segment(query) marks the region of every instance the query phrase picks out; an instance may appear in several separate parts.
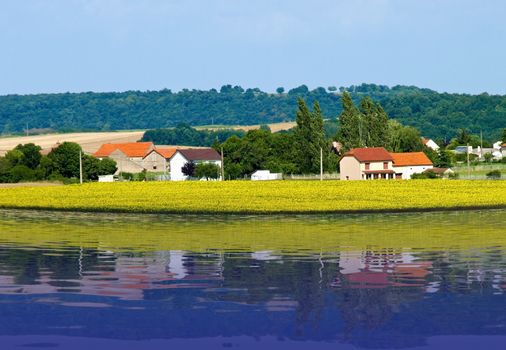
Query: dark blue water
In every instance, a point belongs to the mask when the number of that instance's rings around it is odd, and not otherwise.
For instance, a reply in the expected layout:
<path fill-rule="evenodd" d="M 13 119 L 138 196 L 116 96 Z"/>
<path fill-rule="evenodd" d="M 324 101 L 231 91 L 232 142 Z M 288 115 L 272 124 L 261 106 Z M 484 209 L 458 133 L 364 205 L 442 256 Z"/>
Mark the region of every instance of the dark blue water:
<path fill-rule="evenodd" d="M 356 235 L 375 235 L 374 228 L 386 220 L 360 217 L 322 219 L 298 218 L 269 226 L 269 218 L 244 220 L 248 242 L 225 249 L 218 237 L 226 231 L 227 223 L 216 226 L 211 219 L 195 233 L 188 233 L 188 239 L 206 241 L 202 250 L 167 249 L 172 244 L 178 249 L 185 232 L 172 233 L 175 243 L 171 243 L 171 229 L 161 230 L 144 221 L 140 224 L 130 221 L 125 234 L 149 232 L 145 247 L 135 240 L 129 250 L 128 240 L 122 243 L 96 240 L 96 235 L 122 235 L 121 218 L 116 218 L 116 224 L 106 225 L 103 220 L 80 229 L 80 216 L 37 218 L 11 212 L 1 215 L 0 254 L 0 349 L 319 349 L 506 349 L 506 252 L 504 244 L 504 211 L 489 214 L 426 214 L 395 216 L 404 230 L 412 223 L 420 223 L 420 215 L 441 229 L 423 228 L 417 237 L 400 244 L 386 236 L 379 241 L 371 236 L 371 245 Z M 302 241 L 291 245 L 288 251 L 280 249 L 279 235 L 284 235 L 281 228 L 286 226 L 288 241 L 297 236 L 297 231 L 313 230 L 321 242 L 320 252 L 315 249 L 319 242 Z M 483 242 L 470 238 L 454 243 L 440 233 L 476 235 L 482 232 L 483 226 Z M 356 234 L 338 241 L 322 242 L 322 235 L 341 235 L 347 226 Z M 270 235 L 278 235 L 276 243 L 269 249 L 269 240 L 260 234 L 255 241 L 254 229 L 267 230 Z M 181 225 L 185 218 L 173 220 L 165 218 L 162 226 Z M 427 232 L 426 247 L 420 246 L 420 236 Z M 234 221 L 235 237 L 241 237 L 240 226 Z M 215 247 L 209 238 L 209 234 L 217 239 Z M 186 222 L 184 230 L 192 230 L 192 225 Z M 363 227 L 371 233 L 364 233 L 356 227 Z M 115 226 L 120 232 L 111 233 Z"/>

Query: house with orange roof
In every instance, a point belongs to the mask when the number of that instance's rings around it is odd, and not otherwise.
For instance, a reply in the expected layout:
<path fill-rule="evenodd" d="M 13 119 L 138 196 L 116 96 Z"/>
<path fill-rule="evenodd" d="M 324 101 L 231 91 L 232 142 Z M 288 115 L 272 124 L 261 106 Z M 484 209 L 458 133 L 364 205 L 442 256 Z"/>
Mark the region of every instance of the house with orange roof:
<path fill-rule="evenodd" d="M 155 148 L 154 144 L 151 142 L 133 142 L 129 143 L 110 144 L 112 143 L 103 144 L 93 155 L 93 156 L 100 159 L 107 158 L 115 160 L 117 164 L 118 173 L 124 172 L 135 173 L 139 173 L 146 170 L 143 163 L 144 157 Z"/>
<path fill-rule="evenodd" d="M 396 174 L 396 178 L 399 178 L 399 174 L 401 179 L 411 179 L 412 174 L 417 174 L 422 173 L 427 170 L 433 168 L 433 164 L 431 160 L 426 156 L 424 152 L 407 152 L 405 153 L 390 153 L 393 159 L 393 169 Z"/>
<path fill-rule="evenodd" d="M 428 169 L 434 167 L 429 158 L 422 152 L 396 153 L 391 153 L 382 147 L 373 147 L 371 148 L 355 148 L 344 154 L 340 162 L 340 180 L 361 180 L 384 179 L 410 179 L 412 174 L 421 173 Z"/>
<path fill-rule="evenodd" d="M 177 149 L 176 147 L 164 148 L 159 148 L 157 147 L 148 152 L 143 158 L 143 164 L 144 168 L 148 171 L 155 172 L 168 172 L 169 168 L 170 160 L 175 153 L 176 153 Z"/>

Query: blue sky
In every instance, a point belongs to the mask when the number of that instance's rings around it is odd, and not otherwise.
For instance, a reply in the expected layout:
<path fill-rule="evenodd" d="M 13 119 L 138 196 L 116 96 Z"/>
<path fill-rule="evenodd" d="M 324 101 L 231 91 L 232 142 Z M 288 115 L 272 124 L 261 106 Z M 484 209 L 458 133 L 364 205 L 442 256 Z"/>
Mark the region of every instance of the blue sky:
<path fill-rule="evenodd" d="M 0 0 L 0 94 L 54 92 L 153 90 L 168 88 L 176 91 L 183 88 L 208 89 L 230 84 L 273 91 L 279 86 L 291 88 L 304 83 L 311 87 L 345 86 L 364 82 L 391 85 L 414 85 L 448 92 L 479 93 L 484 92 L 506 94 L 506 1 L 493 0 L 23 0 Z"/>

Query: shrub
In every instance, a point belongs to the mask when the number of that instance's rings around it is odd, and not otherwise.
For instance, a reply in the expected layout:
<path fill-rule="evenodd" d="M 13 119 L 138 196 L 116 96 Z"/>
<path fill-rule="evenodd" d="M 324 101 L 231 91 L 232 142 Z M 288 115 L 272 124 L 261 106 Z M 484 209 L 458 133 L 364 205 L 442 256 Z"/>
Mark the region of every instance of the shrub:
<path fill-rule="evenodd" d="M 196 165 L 195 170 L 195 176 L 200 179 L 202 178 L 206 178 L 206 180 L 212 179 L 216 179 L 219 177 L 220 171 L 220 167 L 215 164 L 211 163 L 201 163 Z"/>
<path fill-rule="evenodd" d="M 489 179 L 496 180 L 501 178 L 501 172 L 498 170 L 492 170 L 486 174 L 488 180 Z"/>
<path fill-rule="evenodd" d="M 432 171 L 426 171 L 428 172 L 420 173 L 416 173 L 411 175 L 411 179 L 434 179 L 438 178 L 437 174 Z"/>
<path fill-rule="evenodd" d="M 35 175 L 33 170 L 29 168 L 25 165 L 20 164 L 15 166 L 10 170 L 10 175 L 11 181 L 17 183 L 17 182 L 26 181 L 34 181 L 35 179 Z"/>

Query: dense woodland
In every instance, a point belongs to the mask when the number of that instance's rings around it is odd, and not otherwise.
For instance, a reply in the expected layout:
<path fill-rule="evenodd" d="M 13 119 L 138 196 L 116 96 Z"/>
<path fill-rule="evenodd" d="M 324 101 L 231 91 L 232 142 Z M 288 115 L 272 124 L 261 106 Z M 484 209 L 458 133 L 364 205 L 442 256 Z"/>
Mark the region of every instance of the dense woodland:
<path fill-rule="evenodd" d="M 475 134 L 483 133 L 484 137 L 491 141 L 499 137 L 500 130 L 506 126 L 506 96 L 482 94 L 476 95 L 439 93 L 428 89 L 402 86 L 390 87 L 370 84 L 344 88 L 317 88 L 311 91 L 305 85 L 286 91 L 280 87 L 276 93 L 265 93 L 258 89 L 246 89 L 236 86 L 227 85 L 218 90 L 212 89 L 208 91 L 186 90 L 175 92 L 168 90 L 140 92 L 132 91 L 117 93 L 76 93 L 0 96 L 0 132 L 6 134 L 23 132 L 27 128 L 33 131 L 39 129 L 51 129 L 59 131 L 146 129 L 173 127 L 181 123 L 192 125 L 224 124 L 231 125 L 263 124 L 294 120 L 298 96 L 311 104 L 317 100 L 326 118 L 335 119 L 342 111 L 341 94 L 347 90 L 356 104 L 366 95 L 381 104 L 388 115 L 402 124 L 415 127 L 425 136 L 443 140 L 455 137 L 458 129 L 466 129 Z"/>

